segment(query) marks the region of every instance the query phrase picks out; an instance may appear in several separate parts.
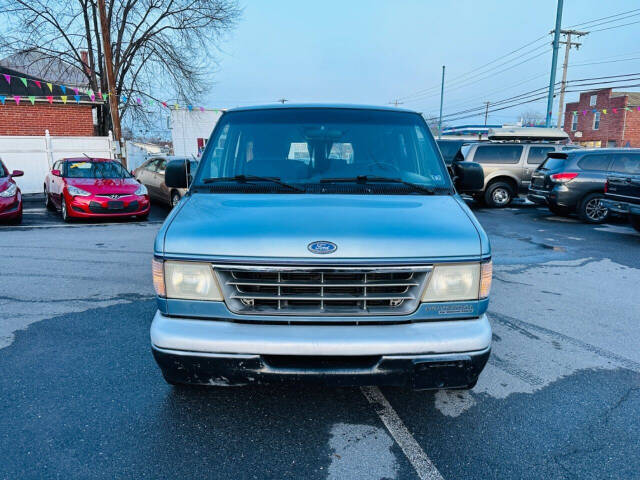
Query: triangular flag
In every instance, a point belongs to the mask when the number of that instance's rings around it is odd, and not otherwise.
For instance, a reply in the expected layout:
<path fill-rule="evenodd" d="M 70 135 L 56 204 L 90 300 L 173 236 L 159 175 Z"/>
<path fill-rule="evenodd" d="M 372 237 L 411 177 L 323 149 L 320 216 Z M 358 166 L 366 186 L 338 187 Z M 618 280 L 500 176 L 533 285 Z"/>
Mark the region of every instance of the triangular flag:
<path fill-rule="evenodd" d="M 193 106 L 192 105 L 188 105 L 187 107 L 189 111 L 192 111 L 193 110 Z"/>
<path fill-rule="evenodd" d="M 638 106 L 637 109 L 637 111 L 640 111 L 640 106 Z"/>
<path fill-rule="evenodd" d="M 20 77 L 21 82 L 23 83 L 26 88 L 27 86 L 27 79 L 23 77 Z"/>
<path fill-rule="evenodd" d="M 168 106 L 166 102 L 161 102 L 161 103 L 163 106 L 168 108 Z"/>
<path fill-rule="evenodd" d="M 73 88 L 73 90 L 76 97 L 79 93 L 79 89 L 77 88 Z"/>
<path fill-rule="evenodd" d="M 90 96 L 91 101 L 95 101 L 95 95 L 92 93 Z"/>
<path fill-rule="evenodd" d="M 602 112 L 602 113 L 606 115 L 607 113 L 607 109 L 603 109 Z"/>
<path fill-rule="evenodd" d="M 79 97 L 81 96 L 77 94 L 75 95 L 74 96 L 74 97 L 77 103 L 79 103 L 81 97 Z"/>
<path fill-rule="evenodd" d="M 631 108 L 627 106 L 626 108 L 625 106 L 625 110 L 628 111 L 632 111 L 632 109 Z"/>
<path fill-rule="evenodd" d="M 3 74 L 5 81 L 10 84 L 11 78 L 11 76 L 7 74 Z"/>
<path fill-rule="evenodd" d="M 587 110 L 583 110 L 582 112 L 583 116 L 587 114 Z"/>
<path fill-rule="evenodd" d="M 204 112 L 205 110 L 205 108 L 201 106 L 202 107 L 199 107 L 201 112 Z"/>
<path fill-rule="evenodd" d="M 35 96 L 28 96 L 28 98 L 32 105 L 34 105 L 35 101 Z"/>
<path fill-rule="evenodd" d="M 180 108 L 178 104 L 174 104 L 174 108 L 175 110 L 179 110 L 179 108 Z"/>
<path fill-rule="evenodd" d="M 148 102 L 148 103 L 150 106 L 154 105 L 155 101 L 152 99 L 151 98 Z"/>
<path fill-rule="evenodd" d="M 37 80 L 34 80 L 34 83 L 38 86 L 36 87 L 41 88 L 41 82 Z"/>
<path fill-rule="evenodd" d="M 127 103 L 127 97 L 123 95 L 121 98 L 122 103 Z"/>
<path fill-rule="evenodd" d="M 103 94 L 104 100 L 107 100 L 110 94 L 108 92 Z"/>
<path fill-rule="evenodd" d="M 617 108 L 612 108 L 613 113 L 616 114 L 617 114 Z"/>
<path fill-rule="evenodd" d="M 6 96 L 1 96 L 0 94 L 0 102 L 3 106 L 5 103 Z"/>
<path fill-rule="evenodd" d="M 101 100 L 103 100 L 103 96 L 101 91 L 98 91 L 98 98 Z"/>
<path fill-rule="evenodd" d="M 51 93 L 52 91 L 52 83 L 47 82 L 47 85 L 50 91 Z"/>
<path fill-rule="evenodd" d="M 13 98 L 16 104 L 19 105 L 21 97 L 19 96 L 15 96 L 15 94 Z"/>
<path fill-rule="evenodd" d="M 48 102 L 51 104 L 53 103 L 53 96 L 48 96 L 46 97 Z"/>
<path fill-rule="evenodd" d="M 68 96 L 65 95 L 61 96 L 61 98 L 64 104 L 68 103 L 67 102 L 67 97 Z"/>
<path fill-rule="evenodd" d="M 599 111 L 597 109 L 593 109 L 592 112 L 592 113 L 596 113 Z"/>
<path fill-rule="evenodd" d="M 66 87 L 64 85 L 60 85 L 60 88 L 63 94 L 66 94 Z"/>

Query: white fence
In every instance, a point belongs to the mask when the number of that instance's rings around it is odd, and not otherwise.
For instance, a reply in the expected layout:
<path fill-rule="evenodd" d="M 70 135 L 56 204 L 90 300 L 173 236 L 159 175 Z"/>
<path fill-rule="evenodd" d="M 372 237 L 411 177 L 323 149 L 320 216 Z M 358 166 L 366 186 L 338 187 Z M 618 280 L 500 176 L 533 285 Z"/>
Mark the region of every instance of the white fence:
<path fill-rule="evenodd" d="M 111 135 L 104 137 L 93 136 L 89 137 L 74 137 L 50 136 L 48 130 L 44 136 L 0 136 L 0 157 L 9 170 L 24 170 L 25 176 L 14 179 L 24 193 L 38 193 L 43 191 L 43 184 L 45 176 L 54 162 L 62 158 L 73 157 L 81 157 L 85 154 L 92 157 L 113 158 L 115 145 Z"/>

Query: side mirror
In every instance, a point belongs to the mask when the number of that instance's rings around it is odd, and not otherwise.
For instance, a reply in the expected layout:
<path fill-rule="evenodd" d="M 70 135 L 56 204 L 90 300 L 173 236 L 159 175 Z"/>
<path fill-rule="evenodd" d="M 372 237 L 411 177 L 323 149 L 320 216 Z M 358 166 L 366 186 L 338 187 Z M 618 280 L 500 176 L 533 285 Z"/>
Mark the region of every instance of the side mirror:
<path fill-rule="evenodd" d="M 185 160 L 173 160 L 167 163 L 165 174 L 165 183 L 167 187 L 174 188 L 188 188 L 187 181 L 187 166 L 188 162 Z"/>
<path fill-rule="evenodd" d="M 454 173 L 454 182 L 456 190 L 460 193 L 474 191 L 478 191 L 484 189 L 484 173 L 482 167 L 477 163 L 464 161 L 462 162 L 452 162 L 452 169 Z"/>
<path fill-rule="evenodd" d="M 61 176 L 61 171 L 56 169 L 54 170 L 52 170 L 51 173 L 53 175 L 59 177 Z"/>
<path fill-rule="evenodd" d="M 20 177 L 24 175 L 24 172 L 20 170 L 15 170 L 11 173 L 11 177 Z"/>

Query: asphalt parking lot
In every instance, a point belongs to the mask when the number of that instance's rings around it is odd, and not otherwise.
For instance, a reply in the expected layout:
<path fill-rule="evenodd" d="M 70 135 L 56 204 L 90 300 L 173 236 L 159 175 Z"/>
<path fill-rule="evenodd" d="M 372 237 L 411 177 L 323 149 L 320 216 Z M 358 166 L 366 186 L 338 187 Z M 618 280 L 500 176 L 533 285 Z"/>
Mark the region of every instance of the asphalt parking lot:
<path fill-rule="evenodd" d="M 1 227 L 0 341 L 0 479 L 29 478 L 317 478 L 342 479 L 417 478 L 536 478 L 640 478 L 640 309 L 637 302 L 640 279 L 640 235 L 622 221 L 595 227 L 552 215 L 544 209 L 528 206 L 496 210 L 475 210 L 493 243 L 494 281 L 489 313 L 494 333 L 492 358 L 473 391 L 413 392 L 388 388 L 328 388 L 301 385 L 229 388 L 173 388 L 164 383 L 150 353 L 148 329 L 155 310 L 150 269 L 153 238 L 167 210 L 155 206 L 148 222 L 82 223 L 66 224 L 38 203 L 28 203 L 22 226 Z"/>

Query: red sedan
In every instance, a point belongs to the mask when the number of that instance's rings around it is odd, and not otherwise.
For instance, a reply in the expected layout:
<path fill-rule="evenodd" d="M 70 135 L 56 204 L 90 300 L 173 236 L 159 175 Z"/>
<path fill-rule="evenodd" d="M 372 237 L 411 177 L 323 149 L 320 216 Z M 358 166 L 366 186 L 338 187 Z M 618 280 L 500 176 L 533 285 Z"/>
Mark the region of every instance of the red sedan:
<path fill-rule="evenodd" d="M 119 162 L 101 158 L 67 158 L 55 162 L 52 169 L 46 176 L 44 186 L 45 201 L 48 209 L 60 209 L 63 219 L 67 222 L 75 218 L 132 217 L 147 219 L 150 209 L 149 197 L 146 187 L 133 178 Z"/>
<path fill-rule="evenodd" d="M 13 178 L 24 175 L 22 171 L 14 170 L 11 174 L 0 159 L 0 221 L 9 221 L 13 223 L 20 223 L 22 220 L 22 201 L 21 192 Z"/>

